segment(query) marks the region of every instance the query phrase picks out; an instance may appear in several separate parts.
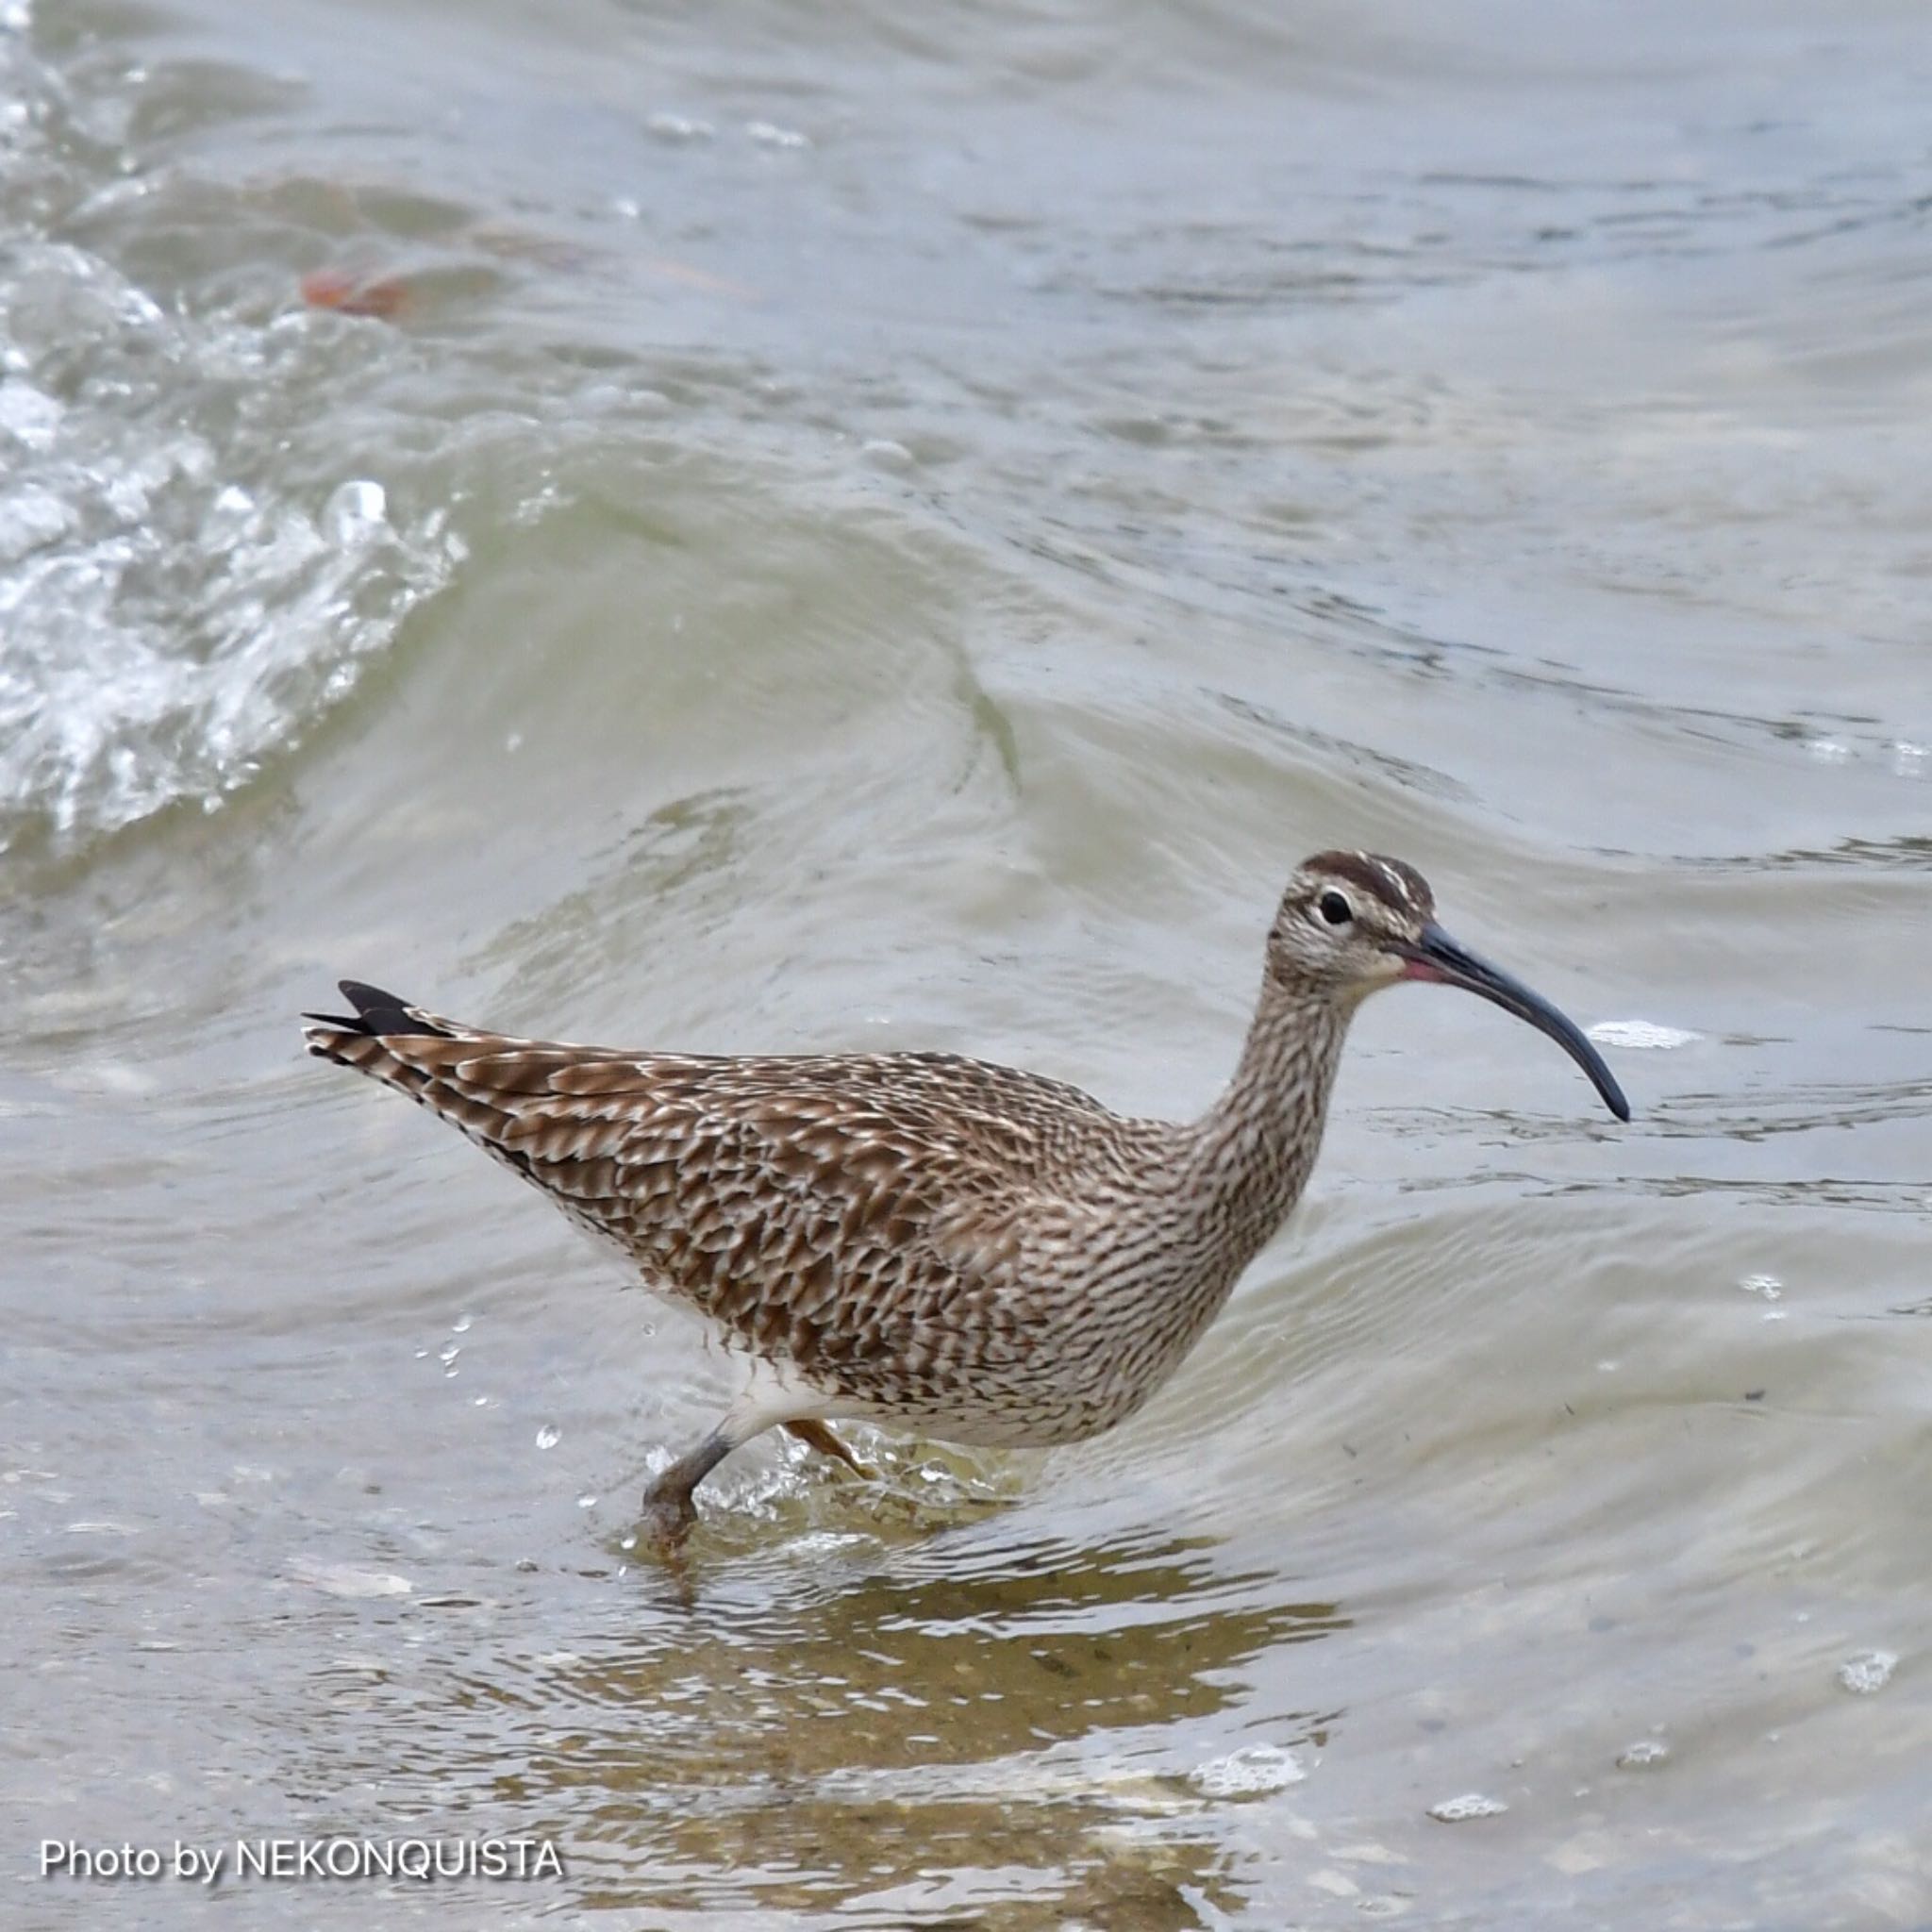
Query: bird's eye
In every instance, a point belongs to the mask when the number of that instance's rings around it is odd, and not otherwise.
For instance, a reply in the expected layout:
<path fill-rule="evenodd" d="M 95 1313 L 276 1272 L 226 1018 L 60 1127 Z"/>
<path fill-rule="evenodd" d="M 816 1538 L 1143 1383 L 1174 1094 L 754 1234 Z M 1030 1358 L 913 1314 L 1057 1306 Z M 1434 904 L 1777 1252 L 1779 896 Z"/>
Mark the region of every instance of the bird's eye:
<path fill-rule="evenodd" d="M 1349 923 L 1353 917 L 1353 910 L 1348 899 L 1340 891 L 1330 891 L 1322 894 L 1318 908 L 1323 918 L 1331 925 L 1339 926 Z"/>

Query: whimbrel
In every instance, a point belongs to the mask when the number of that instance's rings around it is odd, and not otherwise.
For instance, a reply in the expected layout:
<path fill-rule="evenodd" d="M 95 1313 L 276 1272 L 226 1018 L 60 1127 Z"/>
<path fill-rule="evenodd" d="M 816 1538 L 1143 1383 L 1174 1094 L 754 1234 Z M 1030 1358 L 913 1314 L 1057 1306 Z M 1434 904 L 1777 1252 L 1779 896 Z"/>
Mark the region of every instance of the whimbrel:
<path fill-rule="evenodd" d="M 1365 853 L 1326 852 L 1306 860 L 1291 879 L 1267 937 L 1261 991 L 1234 1077 L 1203 1117 L 1186 1124 L 1116 1115 L 1077 1088 L 1023 1071 L 942 1053 L 717 1057 L 648 1053 L 517 1039 L 446 1020 L 357 981 L 341 983 L 356 1017 L 308 1016 L 308 1049 L 405 1091 L 525 1176 L 665 1293 L 696 1307 L 750 1365 L 742 1391 L 709 1435 L 654 1481 L 643 1503 L 651 1535 L 674 1551 L 695 1520 L 693 1490 L 725 1456 L 774 1424 L 851 1462 L 829 1422 L 871 1418 L 967 1444 L 1050 1445 L 1093 1436 L 1134 1413 L 1185 1357 L 1301 1194 L 1314 1163 L 1347 1023 L 1367 995 L 1403 979 L 1461 986 L 1534 1025 L 1564 1046 L 1620 1121 L 1630 1109 L 1611 1073 L 1576 1025 L 1539 995 L 1452 941 L 1435 922 L 1431 889 L 1410 865 Z"/>

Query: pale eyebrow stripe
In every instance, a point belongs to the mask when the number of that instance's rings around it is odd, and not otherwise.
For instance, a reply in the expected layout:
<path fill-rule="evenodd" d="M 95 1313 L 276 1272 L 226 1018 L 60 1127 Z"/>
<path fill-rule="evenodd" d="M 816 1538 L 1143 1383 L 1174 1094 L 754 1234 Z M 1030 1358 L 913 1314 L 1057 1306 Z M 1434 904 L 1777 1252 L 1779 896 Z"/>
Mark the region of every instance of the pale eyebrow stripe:
<path fill-rule="evenodd" d="M 1406 907 L 1414 910 L 1416 903 L 1407 882 L 1394 867 L 1372 855 L 1362 854 L 1363 858 L 1389 884 L 1395 898 Z"/>

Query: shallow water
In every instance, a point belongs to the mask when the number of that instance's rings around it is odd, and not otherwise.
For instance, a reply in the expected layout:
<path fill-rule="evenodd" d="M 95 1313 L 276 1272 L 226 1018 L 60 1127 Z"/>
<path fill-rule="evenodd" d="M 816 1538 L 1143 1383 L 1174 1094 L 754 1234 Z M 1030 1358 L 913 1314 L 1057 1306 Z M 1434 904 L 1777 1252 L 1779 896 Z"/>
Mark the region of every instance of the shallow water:
<path fill-rule="evenodd" d="M 240 1834 L 554 1838 L 561 1880 L 227 1885 L 248 1924 L 575 1922 L 646 1926 L 1903 1925 L 1932 1922 L 1925 1504 L 1931 1430 L 1932 681 L 1926 678 L 1928 48 L 1912 7 L 1212 7 L 654 8 L 0 1 L 0 1600 L 8 1630 L 7 1924 L 198 1923 L 217 1909 L 179 1884 L 42 1881 L 39 1841 L 231 1844 Z M 1603 1031 L 1638 1118 L 1619 1129 L 1555 1049 L 1476 1002 L 1406 991 L 1359 1021 L 1311 1198 L 1167 1391 L 1113 1437 L 1041 1457 L 868 1439 L 875 1487 L 761 1442 L 716 1480 L 690 1607 L 627 1545 L 645 1474 L 705 1429 L 731 1383 L 695 1338 L 451 1134 L 298 1050 L 292 1017 L 346 972 L 507 1029 L 703 1049 L 937 1044 L 1029 1063 L 1141 1111 L 1198 1108 L 1232 1063 L 1274 892 L 1304 851 L 1344 842 L 1400 852 L 1430 873 L 1450 926 Z"/>

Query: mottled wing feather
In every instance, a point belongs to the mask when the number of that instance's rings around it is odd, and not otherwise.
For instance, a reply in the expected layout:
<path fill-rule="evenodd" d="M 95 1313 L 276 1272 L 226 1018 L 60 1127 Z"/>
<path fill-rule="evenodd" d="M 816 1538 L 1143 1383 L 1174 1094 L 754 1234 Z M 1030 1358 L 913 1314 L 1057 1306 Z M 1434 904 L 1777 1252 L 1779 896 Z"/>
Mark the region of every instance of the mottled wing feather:
<path fill-rule="evenodd" d="M 1024 1272 L 1024 1230 L 1046 1218 L 1064 1222 L 1063 1186 L 1082 1129 L 1114 1118 L 1079 1090 L 1016 1070 L 935 1054 L 718 1058 L 635 1054 L 484 1035 L 438 1020 L 439 1035 L 371 1036 L 321 1024 L 309 1030 L 312 1048 L 406 1091 L 530 1178 L 576 1221 L 631 1255 L 653 1285 L 686 1298 L 751 1347 L 854 1394 L 901 1397 L 959 1348 L 981 1362 L 1024 1354 L 1028 1339 L 1017 1291 Z"/>

